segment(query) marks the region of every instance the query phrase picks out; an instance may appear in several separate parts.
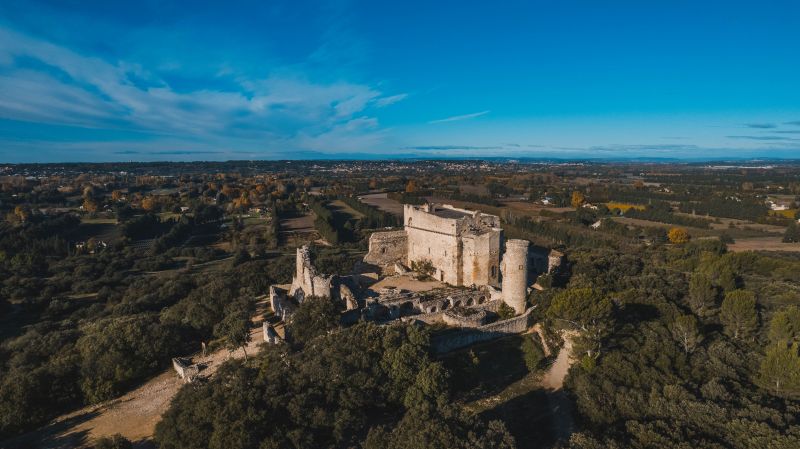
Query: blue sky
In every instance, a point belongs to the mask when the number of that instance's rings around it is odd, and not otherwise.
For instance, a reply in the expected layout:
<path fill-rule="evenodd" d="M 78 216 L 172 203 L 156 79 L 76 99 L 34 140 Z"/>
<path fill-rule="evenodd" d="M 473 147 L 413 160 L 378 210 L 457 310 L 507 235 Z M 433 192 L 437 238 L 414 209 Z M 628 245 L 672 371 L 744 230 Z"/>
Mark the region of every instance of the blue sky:
<path fill-rule="evenodd" d="M 623 158 L 628 157 L 703 158 L 773 157 L 800 158 L 800 2 L 794 1 L 452 1 L 423 2 L 329 1 L 236 1 L 218 2 L 54 0 L 3 0 L 0 4 L 0 162 L 257 159 L 335 157 L 493 157 Z"/>

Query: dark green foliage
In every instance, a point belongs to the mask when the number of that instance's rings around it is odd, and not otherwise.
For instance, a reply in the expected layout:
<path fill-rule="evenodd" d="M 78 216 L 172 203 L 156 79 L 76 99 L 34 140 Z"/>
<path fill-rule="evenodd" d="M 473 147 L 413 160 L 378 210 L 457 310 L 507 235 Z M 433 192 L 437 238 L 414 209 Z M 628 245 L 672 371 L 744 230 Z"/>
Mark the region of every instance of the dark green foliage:
<path fill-rule="evenodd" d="M 740 339 L 750 337 L 755 331 L 758 325 L 758 318 L 756 308 L 756 302 L 754 293 L 746 290 L 735 290 L 727 293 L 722 303 L 720 314 L 720 319 L 725 327 L 725 331 L 735 339 Z"/>
<path fill-rule="evenodd" d="M 440 448 L 442 442 L 456 444 L 449 447 L 513 447 L 513 442 L 499 423 L 487 426 L 477 419 L 466 416 L 447 404 L 447 373 L 428 357 L 428 336 L 418 328 L 401 326 L 381 327 L 371 324 L 359 324 L 351 328 L 316 338 L 300 352 L 286 352 L 286 347 L 268 347 L 258 356 L 254 365 L 231 362 L 222 367 L 210 383 L 187 386 L 180 391 L 156 428 L 155 439 L 162 449 L 323 447 L 340 448 L 356 447 L 366 440 L 365 447 L 399 447 Z"/>
<path fill-rule="evenodd" d="M 160 218 L 156 215 L 152 214 L 144 214 L 127 221 L 123 226 L 122 231 L 123 235 L 131 239 L 146 239 L 155 237 L 163 233 L 167 225 L 161 222 Z"/>
<path fill-rule="evenodd" d="M 247 357 L 246 348 L 251 339 L 250 334 L 251 314 L 249 308 L 236 308 L 228 313 L 223 320 L 214 326 L 214 336 L 224 340 L 225 347 L 231 352 L 241 348 L 245 353 L 245 358 Z"/>
<path fill-rule="evenodd" d="M 180 341 L 176 329 L 161 324 L 156 316 L 143 314 L 124 318 L 113 318 L 92 324 L 84 330 L 84 335 L 77 341 L 77 348 L 82 358 L 81 369 L 83 377 L 81 388 L 88 402 L 98 402 L 110 399 L 118 395 L 137 381 L 167 365 L 171 357 L 180 348 Z"/>
<path fill-rule="evenodd" d="M 793 243 L 800 242 L 800 228 L 796 220 L 792 220 L 788 226 L 784 234 L 782 241 L 786 243 Z"/>
<path fill-rule="evenodd" d="M 318 336 L 324 335 L 339 326 L 339 312 L 333 301 L 327 298 L 313 297 L 306 297 L 292 317 L 288 327 L 288 336 L 290 341 L 295 345 L 302 346 Z"/>
<path fill-rule="evenodd" d="M 671 205 L 666 202 L 662 202 L 658 201 L 646 206 L 642 211 L 635 208 L 630 209 L 623 214 L 627 217 L 635 218 L 678 225 L 682 226 L 686 226 L 704 229 L 709 229 L 711 221 L 707 219 L 696 217 L 689 217 L 681 215 L 675 215 L 672 211 Z"/>
<path fill-rule="evenodd" d="M 769 209 L 761 200 L 749 197 L 740 198 L 726 197 L 722 198 L 718 197 L 711 197 L 699 201 L 685 202 L 680 203 L 679 208 L 681 212 L 698 214 L 699 215 L 709 215 L 717 217 L 725 217 L 746 220 L 759 221 L 766 217 Z"/>
<path fill-rule="evenodd" d="M 705 314 L 714 307 L 716 302 L 718 293 L 708 276 L 701 273 L 696 273 L 692 275 L 689 286 L 689 293 L 688 297 L 692 310 L 699 314 Z"/>
<path fill-rule="evenodd" d="M 132 449 L 133 447 L 132 443 L 127 439 L 121 435 L 117 434 L 110 437 L 103 437 L 97 440 L 92 447 L 95 449 Z"/>

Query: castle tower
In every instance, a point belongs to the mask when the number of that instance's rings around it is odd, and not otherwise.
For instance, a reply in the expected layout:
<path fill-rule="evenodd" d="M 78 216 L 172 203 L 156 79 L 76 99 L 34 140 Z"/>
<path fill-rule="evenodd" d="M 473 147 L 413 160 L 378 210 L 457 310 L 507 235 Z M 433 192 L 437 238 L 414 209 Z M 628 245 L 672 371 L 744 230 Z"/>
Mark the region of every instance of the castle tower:
<path fill-rule="evenodd" d="M 526 308 L 526 304 L 528 283 L 528 255 L 529 243 L 527 240 L 515 239 L 506 240 L 506 249 L 502 261 L 502 297 L 504 302 L 515 310 L 518 314 L 524 312 Z"/>

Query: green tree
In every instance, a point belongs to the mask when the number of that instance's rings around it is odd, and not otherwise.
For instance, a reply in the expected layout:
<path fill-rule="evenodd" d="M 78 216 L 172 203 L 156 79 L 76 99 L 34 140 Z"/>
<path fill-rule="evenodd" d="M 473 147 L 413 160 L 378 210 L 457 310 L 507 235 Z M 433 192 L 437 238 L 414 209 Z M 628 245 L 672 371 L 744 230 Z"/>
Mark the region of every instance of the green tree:
<path fill-rule="evenodd" d="M 800 242 L 800 227 L 797 222 L 793 220 L 788 226 L 786 230 L 782 241 L 786 243 L 795 243 Z"/>
<path fill-rule="evenodd" d="M 230 353 L 241 347 L 244 354 L 245 360 L 247 360 L 247 355 L 246 348 L 251 339 L 250 330 L 250 318 L 247 310 L 236 310 L 227 314 L 223 320 L 214 327 L 214 336 L 218 338 L 224 339 L 226 347 Z"/>
<path fill-rule="evenodd" d="M 339 313 L 333 301 L 327 298 L 313 297 L 306 297 L 296 311 L 292 315 L 291 320 L 288 324 L 289 338 L 291 342 L 301 347 L 314 338 L 325 334 L 339 326 Z"/>
<path fill-rule="evenodd" d="M 116 434 L 110 437 L 102 437 L 97 440 L 93 445 L 93 449 L 132 449 L 133 445 L 128 439 L 119 434 Z"/>
<path fill-rule="evenodd" d="M 697 345 L 701 342 L 703 338 L 698 329 L 697 320 L 695 316 L 691 315 L 678 315 L 670 326 L 670 330 L 674 338 L 681 346 L 686 354 L 693 352 Z"/>
<path fill-rule="evenodd" d="M 720 319 L 725 327 L 725 331 L 735 339 L 739 339 L 747 337 L 754 333 L 758 325 L 758 318 L 756 308 L 755 294 L 747 290 L 734 290 L 726 294 L 721 307 Z"/>
<path fill-rule="evenodd" d="M 589 358 L 597 358 L 600 354 L 603 339 L 612 327 L 612 316 L 613 306 L 610 300 L 597 290 L 590 288 L 569 288 L 555 295 L 546 313 L 549 318 L 565 324 L 570 328 L 578 332 L 578 337 L 574 339 L 574 348 L 577 353 L 585 353 Z"/>
<path fill-rule="evenodd" d="M 800 341 L 800 308 L 794 305 L 792 305 L 774 314 L 770 323 L 769 336 L 771 343 L 788 343 Z"/>
<path fill-rule="evenodd" d="M 141 314 L 122 318 L 112 318 L 91 324 L 85 330 L 85 334 L 77 341 L 77 348 L 81 356 L 82 389 L 88 401 L 97 402 L 113 398 L 137 381 L 165 366 L 178 348 L 180 340 L 174 329 L 160 324 L 156 315 Z"/>
<path fill-rule="evenodd" d="M 689 286 L 689 302 L 692 310 L 699 314 L 704 314 L 715 305 L 717 294 L 717 290 L 713 285 L 710 278 L 704 274 L 700 273 L 694 273 L 691 278 Z"/>
<path fill-rule="evenodd" d="M 795 395 L 800 394 L 800 357 L 798 354 L 798 344 L 787 345 L 782 343 L 771 344 L 767 349 L 766 355 L 761 364 L 759 374 L 759 379 L 762 385 L 773 390 L 774 394 L 779 396 L 786 395 Z"/>

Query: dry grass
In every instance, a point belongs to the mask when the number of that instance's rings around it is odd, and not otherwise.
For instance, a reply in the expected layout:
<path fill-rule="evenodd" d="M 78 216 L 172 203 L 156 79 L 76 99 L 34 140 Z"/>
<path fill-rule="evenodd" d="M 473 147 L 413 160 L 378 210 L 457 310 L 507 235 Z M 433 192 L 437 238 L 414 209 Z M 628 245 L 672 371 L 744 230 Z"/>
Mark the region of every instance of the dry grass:
<path fill-rule="evenodd" d="M 784 216 L 782 217 L 793 219 L 797 214 L 800 209 L 786 209 L 788 210 L 776 211 L 770 211 L 770 215 L 777 216 Z"/>
<path fill-rule="evenodd" d="M 783 243 L 781 236 L 773 236 L 775 237 L 744 238 L 736 239 L 735 243 L 728 245 L 728 249 L 735 252 L 752 251 L 777 251 L 800 252 L 800 243 Z"/>
<path fill-rule="evenodd" d="M 644 210 L 646 206 L 637 204 L 629 203 L 615 202 L 611 202 L 605 203 L 609 210 L 614 209 L 618 209 L 626 213 L 629 209 Z"/>
<path fill-rule="evenodd" d="M 403 205 L 398 201 L 388 198 L 387 193 L 374 193 L 361 196 L 360 199 L 363 203 L 370 205 L 379 209 L 379 210 L 399 216 L 403 216 Z"/>

